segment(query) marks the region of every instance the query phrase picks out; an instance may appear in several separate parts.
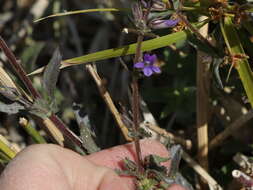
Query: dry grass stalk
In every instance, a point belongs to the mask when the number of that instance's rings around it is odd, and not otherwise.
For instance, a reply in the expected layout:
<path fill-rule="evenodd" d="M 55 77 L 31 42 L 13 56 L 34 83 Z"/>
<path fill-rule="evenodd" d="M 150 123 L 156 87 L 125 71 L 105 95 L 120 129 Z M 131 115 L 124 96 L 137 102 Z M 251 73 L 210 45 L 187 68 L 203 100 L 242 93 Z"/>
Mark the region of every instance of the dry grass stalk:
<path fill-rule="evenodd" d="M 0 86 L 13 88 L 17 90 L 18 93 L 20 93 L 17 87 L 13 81 L 2 67 L 0 67 Z"/>
<path fill-rule="evenodd" d="M 218 190 L 222 190 L 222 187 L 215 181 L 216 180 L 211 177 L 213 176 L 210 176 L 208 172 L 202 167 L 194 160 L 184 151 L 183 152 L 182 157 L 184 160 L 185 161 L 201 176 L 208 184 L 211 188 L 209 189 Z"/>
<path fill-rule="evenodd" d="M 146 126 L 153 131 L 159 134 L 160 135 L 165 137 L 168 138 L 176 143 L 180 144 L 188 150 L 192 148 L 192 144 L 191 140 L 186 140 L 171 133 L 166 131 L 167 130 L 163 129 L 156 125 L 154 125 L 150 123 L 146 123 L 145 126 Z"/>
<path fill-rule="evenodd" d="M 121 115 L 114 104 L 112 99 L 111 98 L 109 93 L 106 89 L 100 77 L 95 69 L 92 65 L 85 65 L 86 68 L 89 72 L 93 78 L 96 83 L 97 86 L 102 97 L 107 105 L 113 116 L 124 136 L 127 141 L 132 141 L 132 140 L 128 135 L 128 130 L 126 126 L 124 124 L 121 118 Z"/>
<path fill-rule="evenodd" d="M 237 119 L 229 126 L 222 132 L 217 135 L 217 136 L 212 139 L 209 145 L 209 148 L 210 150 L 222 144 L 226 138 L 230 136 L 234 133 L 239 129 L 244 126 L 244 124 L 248 122 L 249 120 L 253 118 L 253 110 L 250 110 L 248 113 L 241 116 Z"/>
<path fill-rule="evenodd" d="M 204 52 L 198 51 L 197 54 L 197 126 L 198 148 L 198 158 L 200 165 L 206 169 L 208 172 L 208 109 L 209 93 L 208 88 L 209 90 L 209 63 L 206 62 L 205 57 L 207 56 Z M 199 29 L 199 33 L 205 38 L 207 37 L 208 33 L 208 23 L 201 28 Z M 205 20 L 207 18 L 203 16 L 199 18 L 199 21 Z"/>

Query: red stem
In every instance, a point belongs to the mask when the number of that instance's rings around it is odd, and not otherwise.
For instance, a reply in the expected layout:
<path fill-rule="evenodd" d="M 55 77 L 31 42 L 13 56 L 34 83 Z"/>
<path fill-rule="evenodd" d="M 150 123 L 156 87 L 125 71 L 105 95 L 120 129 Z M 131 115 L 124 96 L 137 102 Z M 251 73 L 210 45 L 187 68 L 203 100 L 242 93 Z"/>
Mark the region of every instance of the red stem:
<path fill-rule="evenodd" d="M 22 67 L 17 61 L 15 56 L 5 42 L 1 36 L 0 37 L 0 48 L 1 48 L 8 59 L 13 69 L 17 74 L 20 79 L 21 80 L 32 95 L 34 99 L 39 98 L 41 98 L 41 96 L 38 92 L 33 86 L 31 80 L 28 78 L 26 73 Z M 67 127 L 57 116 L 53 114 L 53 115 L 49 116 L 52 121 L 62 133 L 74 143 L 80 147 L 82 147 L 82 142 L 78 136 L 77 136 L 69 129 Z"/>

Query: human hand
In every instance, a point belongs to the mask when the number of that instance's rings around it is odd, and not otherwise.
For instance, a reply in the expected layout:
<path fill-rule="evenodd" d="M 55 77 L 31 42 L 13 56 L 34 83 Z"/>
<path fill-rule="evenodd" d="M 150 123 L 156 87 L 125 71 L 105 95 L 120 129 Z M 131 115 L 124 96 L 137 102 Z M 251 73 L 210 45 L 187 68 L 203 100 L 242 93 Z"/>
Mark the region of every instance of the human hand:
<path fill-rule="evenodd" d="M 11 161 L 2 174 L 0 178 L 0 189 L 3 190 L 120 190 L 135 190 L 135 187 L 133 178 L 127 177 L 119 177 L 112 169 L 121 169 L 123 159 L 127 157 L 132 160 L 136 160 L 135 151 L 133 144 L 129 144 L 118 146 L 95 153 L 88 156 L 82 156 L 68 149 L 63 148 L 56 145 L 48 144 L 40 145 L 32 145 L 22 151 Z M 164 146 L 157 142 L 152 140 L 143 140 L 141 143 L 142 153 L 143 157 L 150 154 L 156 154 L 163 157 L 168 157 L 168 153 Z M 178 185 L 173 185 L 167 190 L 183 190 L 185 189 Z M 169 167 L 169 161 L 164 165 Z"/>

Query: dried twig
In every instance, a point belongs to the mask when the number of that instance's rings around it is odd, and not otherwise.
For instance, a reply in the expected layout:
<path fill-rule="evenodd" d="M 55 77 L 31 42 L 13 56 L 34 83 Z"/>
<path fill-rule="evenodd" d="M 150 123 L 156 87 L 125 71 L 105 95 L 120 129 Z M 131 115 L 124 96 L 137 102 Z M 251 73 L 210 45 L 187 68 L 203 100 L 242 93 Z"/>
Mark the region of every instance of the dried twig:
<path fill-rule="evenodd" d="M 213 190 L 222 190 L 222 187 L 211 177 L 207 171 L 203 168 L 194 160 L 184 151 L 183 152 L 182 157 L 196 172 L 207 182 L 209 186 L 211 186 Z"/>
<path fill-rule="evenodd" d="M 198 50 L 197 53 L 197 125 L 198 147 L 198 158 L 200 165 L 206 169 L 208 172 L 208 114 L 209 94 L 209 90 L 208 92 L 210 80 L 209 79 L 209 64 L 211 63 L 205 63 L 207 62 L 203 59 L 206 55 L 205 53 Z M 205 24 L 200 30 L 199 28 L 199 32 L 203 37 L 207 37 L 208 33 L 208 24 Z M 199 18 L 200 21 L 206 19 L 204 16 Z"/>
<path fill-rule="evenodd" d="M 173 134 L 169 132 L 164 129 L 163 129 L 156 125 L 154 125 L 150 123 L 145 123 L 145 127 L 146 126 L 152 130 L 153 131 L 167 138 L 168 138 L 176 143 L 180 144 L 184 147 L 189 150 L 190 149 L 192 148 L 192 144 L 191 140 L 186 140 L 180 137 L 176 136 Z"/>
<path fill-rule="evenodd" d="M 119 112 L 114 104 L 112 99 L 111 98 L 109 93 L 105 87 L 100 77 L 92 65 L 85 65 L 85 67 L 89 72 L 93 78 L 97 86 L 102 97 L 113 115 L 114 118 L 121 130 L 126 140 L 131 141 L 133 140 L 128 136 L 128 130 L 126 126 L 124 124 L 121 118 L 121 116 Z"/>
<path fill-rule="evenodd" d="M 241 116 L 237 119 L 229 126 L 222 132 L 212 139 L 209 145 L 209 148 L 210 150 L 222 144 L 225 139 L 231 135 L 236 131 L 242 127 L 243 127 L 245 123 L 246 123 L 251 119 L 253 118 L 253 110 L 250 110 L 248 113 Z"/>

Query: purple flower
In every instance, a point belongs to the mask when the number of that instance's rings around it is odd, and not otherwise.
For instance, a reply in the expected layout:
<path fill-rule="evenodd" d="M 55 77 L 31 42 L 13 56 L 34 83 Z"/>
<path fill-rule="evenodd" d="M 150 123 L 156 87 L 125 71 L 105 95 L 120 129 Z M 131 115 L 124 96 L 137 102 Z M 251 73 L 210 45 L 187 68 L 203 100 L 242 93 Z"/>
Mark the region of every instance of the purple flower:
<path fill-rule="evenodd" d="M 156 19 L 152 20 L 149 24 L 149 26 L 153 29 L 157 29 L 170 28 L 176 26 L 179 21 L 179 19 L 171 19 L 165 20 L 159 19 Z"/>
<path fill-rule="evenodd" d="M 145 54 L 143 58 L 143 61 L 142 62 L 138 62 L 134 64 L 134 66 L 135 68 L 142 69 L 144 75 L 148 77 L 152 75 L 154 73 L 161 73 L 161 71 L 159 67 L 154 65 L 155 61 L 157 60 L 157 56 L 155 54 L 151 55 L 149 54 Z"/>

